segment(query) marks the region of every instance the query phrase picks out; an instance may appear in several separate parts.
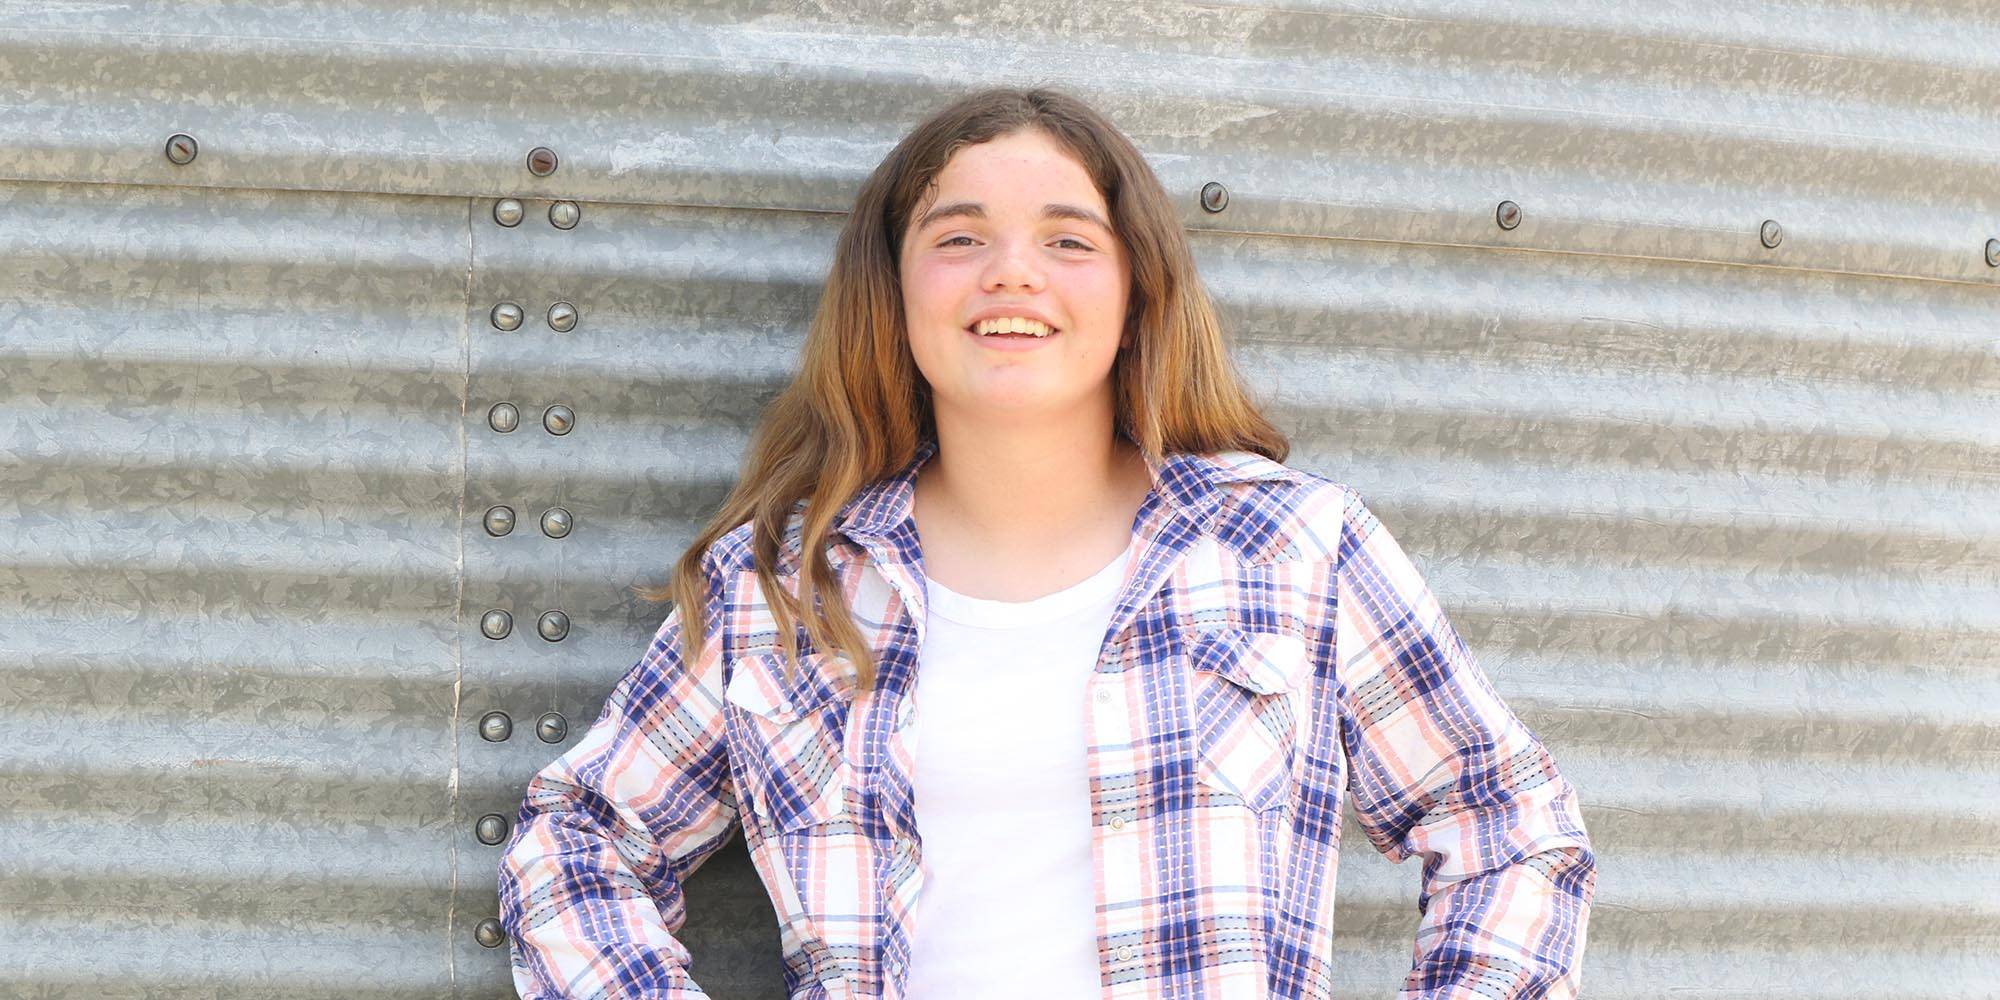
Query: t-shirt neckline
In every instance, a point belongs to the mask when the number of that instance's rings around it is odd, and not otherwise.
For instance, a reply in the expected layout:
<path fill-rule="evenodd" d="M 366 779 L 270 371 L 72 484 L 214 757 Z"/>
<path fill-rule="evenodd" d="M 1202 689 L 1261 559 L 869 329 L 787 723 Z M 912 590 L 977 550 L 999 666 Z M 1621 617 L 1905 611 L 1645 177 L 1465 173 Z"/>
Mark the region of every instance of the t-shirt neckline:
<path fill-rule="evenodd" d="M 1127 547 L 1102 568 L 1083 580 L 1054 592 L 1026 601 L 1004 601 L 971 597 L 957 592 L 926 576 L 927 612 L 961 624 L 992 628 L 1007 628 L 1050 622 L 1097 606 L 1116 596 L 1125 578 L 1125 571 L 1131 552 L 1129 542 Z"/>

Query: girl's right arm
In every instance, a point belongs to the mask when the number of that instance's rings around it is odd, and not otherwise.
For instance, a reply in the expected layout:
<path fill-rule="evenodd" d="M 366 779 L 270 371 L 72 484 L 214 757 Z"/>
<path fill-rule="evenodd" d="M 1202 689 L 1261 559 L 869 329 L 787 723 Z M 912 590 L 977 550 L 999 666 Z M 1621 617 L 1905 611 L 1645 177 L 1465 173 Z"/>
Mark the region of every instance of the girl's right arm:
<path fill-rule="evenodd" d="M 730 838 L 738 822 L 737 801 L 723 740 L 720 578 L 704 559 L 707 578 L 706 641 L 692 664 L 683 661 L 682 609 L 673 607 L 646 652 L 610 693 L 601 715 L 579 743 L 532 778 L 500 868 L 500 919 L 512 942 L 512 976 L 524 1000 L 548 1000 L 576 996 L 642 996 L 681 1000 L 708 997 L 687 973 L 691 955 L 676 936 L 686 919 L 682 881 Z"/>

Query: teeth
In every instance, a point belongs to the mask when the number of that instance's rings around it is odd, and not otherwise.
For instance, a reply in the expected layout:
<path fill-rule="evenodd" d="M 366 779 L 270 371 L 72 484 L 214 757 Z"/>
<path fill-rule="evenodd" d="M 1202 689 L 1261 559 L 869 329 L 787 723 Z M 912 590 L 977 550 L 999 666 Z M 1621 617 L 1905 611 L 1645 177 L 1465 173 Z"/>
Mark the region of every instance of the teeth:
<path fill-rule="evenodd" d="M 1008 317 L 981 321 L 973 326 L 976 332 L 983 336 L 999 333 L 1028 333 L 1038 337 L 1046 337 L 1055 331 L 1036 320 L 1018 317 Z"/>

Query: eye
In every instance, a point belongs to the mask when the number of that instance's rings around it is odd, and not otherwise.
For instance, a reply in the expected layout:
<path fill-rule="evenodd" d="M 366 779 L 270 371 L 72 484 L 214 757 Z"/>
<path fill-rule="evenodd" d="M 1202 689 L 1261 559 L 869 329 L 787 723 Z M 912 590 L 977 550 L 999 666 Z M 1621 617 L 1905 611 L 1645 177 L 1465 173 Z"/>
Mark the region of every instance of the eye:
<path fill-rule="evenodd" d="M 944 246 L 948 246 L 959 240 L 972 240 L 969 236 L 959 235 L 961 236 L 955 236 L 945 240 L 939 244 L 940 247 Z"/>
<path fill-rule="evenodd" d="M 1065 237 L 1058 240 L 1057 243 L 1065 243 L 1074 244 L 1078 249 L 1089 250 L 1093 248 L 1074 238 Z"/>

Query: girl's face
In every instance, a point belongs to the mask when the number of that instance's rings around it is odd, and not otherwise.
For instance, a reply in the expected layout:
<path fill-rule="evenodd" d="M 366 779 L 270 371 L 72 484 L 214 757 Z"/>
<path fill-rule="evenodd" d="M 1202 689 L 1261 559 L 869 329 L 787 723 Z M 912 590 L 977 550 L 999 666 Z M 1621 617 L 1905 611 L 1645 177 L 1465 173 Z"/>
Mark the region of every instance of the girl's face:
<path fill-rule="evenodd" d="M 933 199 L 921 208 L 904 235 L 900 263 L 906 326 L 914 359 L 931 389 L 936 410 L 997 421 L 1063 417 L 1088 408 L 1108 413 L 1113 392 L 1109 377 L 1124 330 L 1129 275 L 1125 251 L 1110 227 L 1108 207 L 1083 167 L 1042 133 L 1030 129 L 956 151 L 936 179 Z M 975 321 L 988 316 L 1038 318 L 1056 331 L 1044 338 L 982 336 L 973 329 Z"/>

